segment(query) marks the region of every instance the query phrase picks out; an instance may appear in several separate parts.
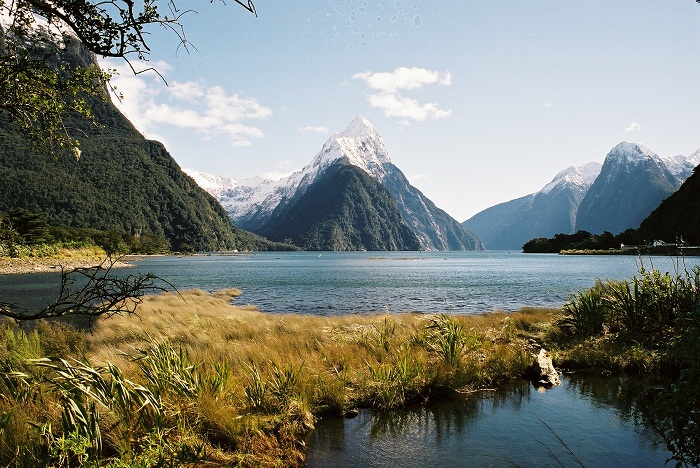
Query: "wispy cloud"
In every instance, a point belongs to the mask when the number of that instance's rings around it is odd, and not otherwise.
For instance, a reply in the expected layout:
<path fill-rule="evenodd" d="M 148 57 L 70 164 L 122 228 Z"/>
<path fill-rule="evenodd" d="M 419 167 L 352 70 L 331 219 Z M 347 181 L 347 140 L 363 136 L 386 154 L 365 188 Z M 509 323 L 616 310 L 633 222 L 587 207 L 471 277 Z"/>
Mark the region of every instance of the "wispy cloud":
<path fill-rule="evenodd" d="M 553 106 L 552 104 L 548 102 L 545 102 L 541 104 L 540 107 L 545 108 L 552 108 Z"/>
<path fill-rule="evenodd" d="M 294 162 L 290 160 L 280 160 L 275 163 L 275 171 L 268 172 L 263 174 L 263 178 L 271 180 L 279 180 L 290 175 L 294 172 L 291 168 Z"/>
<path fill-rule="evenodd" d="M 635 122 L 631 122 L 630 125 L 629 123 L 625 129 L 625 132 L 631 132 L 641 128 L 641 124 Z"/>
<path fill-rule="evenodd" d="M 120 73 L 112 78 L 112 84 L 123 97 L 123 101 L 115 103 L 141 132 L 149 138 L 169 127 L 192 131 L 204 138 L 211 138 L 217 136 L 227 136 L 234 147 L 248 146 L 252 144 L 252 139 L 264 137 L 263 131 L 249 122 L 253 120 L 261 120 L 271 115 L 272 111 L 253 98 L 232 94 L 219 85 L 210 85 L 205 82 L 173 82 L 166 86 L 162 78 L 154 72 L 146 72 L 135 75 L 129 67 L 121 62 L 106 59 L 100 61 L 103 67 L 115 69 Z M 160 62 L 153 66 L 164 76 L 171 69 L 166 62 Z"/>
<path fill-rule="evenodd" d="M 384 111 L 385 116 L 403 119 L 411 119 L 419 122 L 444 118 L 451 116 L 452 110 L 441 109 L 438 103 L 429 103 L 423 104 L 414 99 L 403 95 L 405 91 L 417 90 L 427 85 L 437 85 L 448 86 L 452 84 L 452 77 L 450 72 L 442 72 L 415 67 L 413 68 L 401 67 L 389 72 L 373 72 L 369 71 L 353 75 L 353 79 L 362 80 L 372 91 L 367 97 L 368 101 L 372 107 L 378 108 Z"/>
<path fill-rule="evenodd" d="M 429 176 L 425 174 L 417 174 L 413 175 L 408 178 L 409 182 L 414 183 L 417 181 L 430 178 L 429 177 Z"/>
<path fill-rule="evenodd" d="M 305 134 L 312 133 L 321 134 L 328 133 L 328 128 L 323 126 L 305 126 L 307 127 L 302 127 L 298 129 L 300 133 Z"/>

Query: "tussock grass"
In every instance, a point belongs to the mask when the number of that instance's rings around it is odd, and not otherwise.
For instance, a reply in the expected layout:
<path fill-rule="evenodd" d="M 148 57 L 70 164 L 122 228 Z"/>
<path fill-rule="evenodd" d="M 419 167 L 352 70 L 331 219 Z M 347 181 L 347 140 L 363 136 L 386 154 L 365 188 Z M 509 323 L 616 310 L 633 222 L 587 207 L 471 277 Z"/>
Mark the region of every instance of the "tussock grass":
<path fill-rule="evenodd" d="M 592 289 L 573 295 L 562 310 L 538 309 L 470 315 L 385 314 L 329 317 L 262 313 L 253 307 L 236 304 L 240 292 L 234 289 L 214 292 L 195 290 L 146 296 L 134 315 L 100 319 L 88 333 L 66 325 L 44 323 L 27 332 L 8 321 L 0 324 L 0 464 L 4 466 L 74 466 L 93 463 L 114 466 L 172 466 L 205 463 L 239 466 L 298 466 L 304 461 L 304 438 L 319 415 L 342 415 L 361 406 L 381 410 L 496 385 L 523 374 L 541 347 L 547 347 L 558 365 L 605 372 L 676 373 L 679 380 L 669 390 L 656 392 L 656 400 L 682 405 L 672 414 L 659 410 L 654 423 L 680 461 L 697 461 L 697 452 L 685 447 L 685 440 L 698 441 L 697 433 L 677 432 L 697 411 L 697 358 L 700 329 L 700 268 L 671 275 L 643 269 L 632 281 L 598 282 Z"/>
<path fill-rule="evenodd" d="M 542 337 L 553 312 L 549 310 L 526 310 L 515 314 L 493 313 L 475 316 L 376 315 L 331 317 L 265 314 L 252 307 L 236 305 L 237 290 L 210 292 L 195 290 L 147 296 L 137 310 L 137 316 L 100 319 L 90 332 L 81 332 L 64 325 L 43 325 L 28 333 L 5 324 L 0 356 L 10 374 L 0 385 L 0 463 L 7 464 L 22 457 L 12 450 L 22 444 L 23 459 L 61 464 L 110 459 L 129 465 L 175 464 L 200 461 L 247 466 L 294 466 L 304 462 L 303 435 L 313 428 L 315 417 L 323 414 L 340 415 L 359 406 L 385 409 L 461 391 L 492 386 L 521 374 L 532 361 L 530 347 L 534 334 Z M 26 389 L 23 404 L 13 397 L 13 386 Z M 37 362 L 47 350 L 59 357 Z"/>

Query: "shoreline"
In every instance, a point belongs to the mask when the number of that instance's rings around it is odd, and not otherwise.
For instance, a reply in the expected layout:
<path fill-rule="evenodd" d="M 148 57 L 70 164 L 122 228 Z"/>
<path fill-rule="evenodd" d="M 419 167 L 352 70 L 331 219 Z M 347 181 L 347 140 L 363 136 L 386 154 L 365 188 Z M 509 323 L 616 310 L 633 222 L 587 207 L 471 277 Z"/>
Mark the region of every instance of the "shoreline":
<path fill-rule="evenodd" d="M 93 257 L 71 258 L 67 257 L 59 258 L 18 258 L 0 257 L 0 275 L 10 275 L 40 273 L 59 273 L 61 269 L 70 270 L 77 268 L 89 268 L 99 266 L 105 261 L 105 257 Z M 116 261 L 111 268 L 123 268 L 136 267 L 132 263 L 124 261 Z"/>

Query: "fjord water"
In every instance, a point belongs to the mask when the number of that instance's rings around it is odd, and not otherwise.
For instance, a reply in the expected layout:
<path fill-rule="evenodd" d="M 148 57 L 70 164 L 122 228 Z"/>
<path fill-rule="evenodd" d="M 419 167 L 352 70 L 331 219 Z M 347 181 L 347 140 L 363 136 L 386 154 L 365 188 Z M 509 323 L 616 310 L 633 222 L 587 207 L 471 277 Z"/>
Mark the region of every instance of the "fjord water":
<path fill-rule="evenodd" d="M 640 258 L 633 256 L 575 256 L 543 255 L 501 252 L 267 252 L 260 253 L 182 257 L 148 257 L 137 263 L 139 271 L 153 273 L 167 280 L 179 289 L 200 288 L 207 290 L 238 288 L 244 293 L 236 302 L 240 304 L 253 304 L 265 312 L 327 314 L 366 313 L 370 312 L 473 313 L 497 310 L 512 311 L 524 307 L 560 307 L 572 293 L 592 286 L 595 279 L 630 279 L 638 269 Z M 667 257 L 641 258 L 644 266 L 672 272 L 677 267 L 675 260 Z M 686 267 L 691 267 L 698 258 L 686 259 Z"/>
<path fill-rule="evenodd" d="M 514 467 L 575 466 L 598 467 L 663 467 L 670 455 L 652 431 L 634 423 L 635 407 L 630 397 L 629 387 L 640 383 L 617 377 L 610 378 L 565 376 L 561 386 L 545 391 L 536 391 L 529 382 L 519 381 L 498 391 L 476 393 L 452 401 L 432 403 L 382 413 L 363 410 L 353 419 L 333 418 L 319 421 L 308 439 L 307 467 L 433 467 Z"/>
<path fill-rule="evenodd" d="M 378 312 L 473 313 L 497 310 L 512 311 L 524 307 L 559 307 L 570 294 L 590 287 L 596 279 L 631 279 L 641 264 L 673 273 L 677 268 L 692 268 L 700 258 L 675 259 L 667 257 L 537 255 L 505 252 L 275 252 L 185 256 L 146 257 L 134 262 L 136 268 L 113 270 L 118 274 L 153 273 L 180 289 L 199 288 L 211 291 L 235 287 L 244 291 L 237 304 L 254 304 L 263 311 L 282 313 L 339 314 Z M 525 381 L 502 390 L 474 395 L 452 402 L 413 407 L 384 414 L 362 411 L 356 419 L 321 420 L 309 441 L 309 466 L 561 466 L 577 466 L 564 444 L 587 466 L 662 466 L 669 455 L 662 447 L 654 448 L 651 431 L 633 425 L 631 404 L 626 398 L 624 389 L 618 378 L 600 381 L 589 378 L 564 377 L 562 386 L 540 394 Z M 57 294 L 58 274 L 33 274 L 29 275 L 0 275 L 0 298 L 7 302 L 47 302 Z"/>
<path fill-rule="evenodd" d="M 113 270 L 116 274 L 153 273 L 181 290 L 199 288 L 210 291 L 237 287 L 244 293 L 235 303 L 256 305 L 262 311 L 276 313 L 335 314 L 383 312 L 456 313 L 475 313 L 498 310 L 511 311 L 526 307 L 560 307 L 571 294 L 592 286 L 596 279 L 630 279 L 637 271 L 641 261 L 646 268 L 653 267 L 673 273 L 676 268 L 691 268 L 700 258 L 688 257 L 678 266 L 678 260 L 667 257 L 603 256 L 567 256 L 486 251 L 488 252 L 273 252 L 183 256 L 146 257 L 134 262 L 136 269 Z M 58 274 L 33 274 L 29 275 L 0 275 L 0 296 L 7 302 L 35 302 L 31 306 L 44 304 L 57 296 Z"/>

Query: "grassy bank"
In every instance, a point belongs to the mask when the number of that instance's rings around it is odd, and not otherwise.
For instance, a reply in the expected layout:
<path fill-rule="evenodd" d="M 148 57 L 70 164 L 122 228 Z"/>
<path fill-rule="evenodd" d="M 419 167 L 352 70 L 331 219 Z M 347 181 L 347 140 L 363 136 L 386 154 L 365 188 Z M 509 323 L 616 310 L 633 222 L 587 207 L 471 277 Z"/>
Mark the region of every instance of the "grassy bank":
<path fill-rule="evenodd" d="M 27 332 L 6 321 L 0 334 L 0 463 L 5 466 L 168 466 L 201 463 L 237 466 L 293 466 L 304 462 L 304 440 L 318 416 L 341 417 L 362 406 L 385 410 L 430 399 L 459 397 L 479 389 L 490 388 L 522 375 L 541 346 L 550 350 L 559 367 L 609 373 L 633 372 L 660 377 L 654 392 L 648 420 L 664 437 L 679 461 L 696 461 L 698 434 L 698 363 L 700 340 L 700 269 L 673 275 L 643 270 L 633 280 L 601 283 L 573 296 L 562 310 L 528 309 L 519 312 L 461 316 L 410 314 L 330 317 L 264 314 L 252 307 L 232 305 L 239 291 L 168 293 L 146 297 L 134 316 L 99 320 L 90 332 L 46 322 Z M 670 385 L 661 385 L 664 374 Z"/>
<path fill-rule="evenodd" d="M 2 255 L 2 249 L 0 249 L 0 274 L 15 274 L 60 271 L 61 267 L 68 269 L 88 267 L 102 264 L 107 256 L 106 252 L 99 246 L 77 247 L 54 244 L 52 245 L 43 245 L 38 248 L 23 246 L 22 255 L 11 257 Z"/>
<path fill-rule="evenodd" d="M 36 330 L 25 333 L 7 323 L 4 328 L 0 355 L 5 377 L 0 405 L 0 463 L 21 466 L 95 459 L 117 466 L 150 466 L 157 460 L 182 461 L 200 459 L 223 464 L 250 466 L 286 466 L 301 463 L 304 451 L 303 438 L 319 415 L 342 415 L 358 406 L 383 409 L 497 385 L 523 373 L 532 360 L 532 333 L 540 333 L 551 323 L 550 310 L 529 310 L 518 313 L 455 317 L 412 315 L 326 317 L 264 314 L 252 308 L 229 304 L 237 291 L 217 292 L 190 291 L 148 297 L 138 309 L 139 317 L 116 317 L 98 322 L 91 334 L 63 326 L 43 324 Z M 45 356 L 60 356 L 64 360 L 27 361 Z"/>

